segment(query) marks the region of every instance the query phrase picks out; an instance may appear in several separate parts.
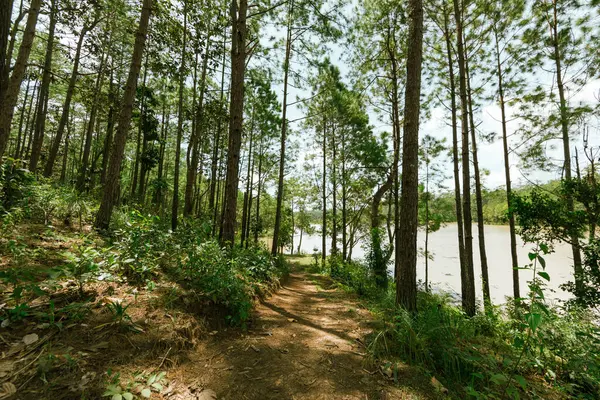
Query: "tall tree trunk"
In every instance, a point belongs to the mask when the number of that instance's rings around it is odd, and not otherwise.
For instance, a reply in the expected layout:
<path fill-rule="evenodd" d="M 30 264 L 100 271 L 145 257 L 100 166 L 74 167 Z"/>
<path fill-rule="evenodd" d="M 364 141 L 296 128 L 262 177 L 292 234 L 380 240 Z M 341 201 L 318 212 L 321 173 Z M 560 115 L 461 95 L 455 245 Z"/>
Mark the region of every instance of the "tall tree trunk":
<path fill-rule="evenodd" d="M 257 188 L 256 212 L 255 218 L 256 224 L 254 234 L 254 242 L 258 243 L 259 230 L 260 224 L 260 205 L 262 186 L 262 175 L 263 153 L 263 141 L 264 139 L 262 135 L 261 138 L 259 148 L 259 162 L 257 176 L 258 181 Z"/>
<path fill-rule="evenodd" d="M 448 77 L 450 89 L 452 132 L 452 152 L 453 166 L 455 205 L 455 210 L 457 222 L 459 257 L 462 278 L 462 274 L 466 269 L 465 258 L 464 228 L 461 201 L 461 190 L 459 164 L 457 121 L 457 109 L 454 65 L 454 61 L 452 55 L 453 48 L 451 42 L 451 35 L 449 27 L 449 12 L 444 2 L 444 34 L 446 45 L 446 50 L 448 66 Z"/>
<path fill-rule="evenodd" d="M 252 196 L 251 178 L 252 168 L 252 162 L 253 158 L 252 155 L 253 147 L 254 125 L 255 118 L 254 109 L 254 105 L 253 105 L 251 117 L 251 121 L 249 133 L 249 141 L 247 163 L 246 185 L 246 189 L 244 195 L 244 199 L 242 221 L 241 246 L 243 246 L 244 242 L 247 238 L 247 224 L 249 220 L 248 216 L 250 213 L 250 200 Z"/>
<path fill-rule="evenodd" d="M 149 55 L 147 55 L 146 58 L 144 70 L 143 87 L 143 95 L 140 110 L 141 123 L 140 127 L 142 144 L 142 149 L 140 154 L 139 167 L 140 171 L 139 175 L 139 179 L 137 187 L 136 201 L 143 206 L 146 188 L 146 179 L 149 172 L 148 165 L 144 161 L 144 155 L 147 154 L 148 150 L 149 141 L 146 136 L 146 133 L 143 129 L 143 120 L 147 112 L 146 100 L 147 84 L 148 61 Z"/>
<path fill-rule="evenodd" d="M 216 195 L 218 167 L 218 158 L 221 135 L 222 118 L 219 114 L 217 117 L 217 128 L 213 140 L 213 152 L 211 162 L 211 177 L 209 201 L 209 211 L 213 214 L 212 229 L 212 235 L 215 236 L 217 227 L 216 220 Z M 223 53 L 221 74 L 220 97 L 219 106 L 222 106 L 224 102 L 224 84 L 225 80 L 226 48 L 226 41 L 227 37 L 225 28 L 223 36 Z"/>
<path fill-rule="evenodd" d="M 78 41 L 73 66 L 64 102 L 61 116 L 54 141 L 52 144 L 44 170 L 44 176 L 49 177 L 52 175 L 54 166 L 58 153 L 66 125 L 69 119 L 69 115 L 70 111 L 72 98 L 77 80 L 81 53 L 83 42 L 87 31 L 85 27 L 81 32 Z"/>
<path fill-rule="evenodd" d="M 30 144 L 31 140 L 32 133 L 34 128 L 33 125 L 35 121 L 35 116 L 34 103 L 37 103 L 37 99 L 39 96 L 39 87 L 40 85 L 36 83 L 34 86 L 33 94 L 32 94 L 28 108 L 28 112 L 27 119 L 25 125 L 25 130 L 22 144 L 21 148 L 17 157 L 19 159 L 25 159 L 26 150 Z"/>
<path fill-rule="evenodd" d="M 62 168 L 61 166 L 60 182 L 64 184 L 66 181 L 66 177 L 68 158 L 69 145 L 70 133 L 70 126 L 68 126 L 67 129 L 67 133 L 65 139 L 65 143 L 63 151 Z"/>
<path fill-rule="evenodd" d="M 181 55 L 181 62 L 179 74 L 179 93 L 178 116 L 177 137 L 175 158 L 174 171 L 173 198 L 172 204 L 171 225 L 173 231 L 177 229 L 178 219 L 179 193 L 180 160 L 181 156 L 181 145 L 183 133 L 183 121 L 184 117 L 183 112 L 184 87 L 185 83 L 185 63 L 187 39 L 187 0 L 184 0 L 184 18 L 183 43 Z"/>
<path fill-rule="evenodd" d="M 145 145 L 145 143 L 143 128 L 143 118 L 145 102 L 145 96 L 147 79 L 149 55 L 149 52 L 147 52 L 144 64 L 144 69 L 142 89 L 142 98 L 140 104 L 140 119 L 138 125 L 136 145 L 136 151 L 135 155 L 134 166 L 132 169 L 132 175 L 131 196 L 135 198 L 138 185 L 138 180 L 142 155 L 142 141 Z"/>
<path fill-rule="evenodd" d="M 36 120 L 31 155 L 29 165 L 30 170 L 34 172 L 36 171 L 42 148 L 45 132 L 45 128 L 50 84 L 55 31 L 57 17 L 56 16 L 58 4 L 58 0 L 52 0 L 50 8 L 50 19 L 46 50 L 45 59 L 39 98 L 37 106 Z"/>
<path fill-rule="evenodd" d="M 402 163 L 402 190 L 400 207 L 402 211 L 400 219 L 399 244 L 396 251 L 400 260 L 397 287 L 396 302 L 410 311 L 416 311 L 417 282 L 416 277 L 418 213 L 418 160 L 420 104 L 423 34 L 423 9 L 421 0 L 409 0 L 409 15 L 411 23 L 409 29 L 406 74 L 407 79 L 405 94 L 404 127 L 403 154 Z"/>
<path fill-rule="evenodd" d="M 281 140 L 278 183 L 276 212 L 273 238 L 273 242 L 271 251 L 273 256 L 277 254 L 277 245 L 279 241 L 279 233 L 281 225 L 284 193 L 285 154 L 286 150 L 287 130 L 288 121 L 287 120 L 287 102 L 288 88 L 289 70 L 292 46 L 292 23 L 294 7 L 294 0 L 290 0 L 288 7 L 288 17 L 286 41 L 286 47 L 284 65 L 284 83 L 283 94 L 282 115 Z"/>
<path fill-rule="evenodd" d="M 206 79 L 208 64 L 208 53 L 210 42 L 210 35 L 206 38 L 205 50 L 205 54 L 202 67 L 199 98 L 196 112 L 195 125 L 195 129 L 193 129 L 189 145 L 191 148 L 191 159 L 187 171 L 187 176 L 184 207 L 184 216 L 189 216 L 192 214 L 194 206 L 194 187 L 197 177 L 200 153 L 201 133 L 201 126 L 203 121 L 204 98 L 206 90 Z"/>
<path fill-rule="evenodd" d="M 0 3 L 0 108 L 2 103 L 8 82 L 5 77 L 8 76 L 10 65 L 10 58 L 6 57 L 8 48 L 13 4 L 13 0 L 5 0 Z"/>
<path fill-rule="evenodd" d="M 400 209 L 400 200 L 399 196 L 400 190 L 399 174 L 400 154 L 400 127 L 398 87 L 398 62 L 396 54 L 397 45 L 396 38 L 395 21 L 391 21 L 392 28 L 388 27 L 386 39 L 386 48 L 391 66 L 392 94 L 391 92 L 392 108 L 391 113 L 394 149 L 394 155 L 392 168 L 393 184 L 394 210 L 394 230 L 393 239 L 394 243 L 393 247 L 397 249 L 399 245 L 399 237 L 398 233 L 399 229 Z M 396 251 L 394 263 L 394 276 L 397 280 L 399 276 L 399 264 L 400 260 Z"/>
<path fill-rule="evenodd" d="M 572 181 L 572 173 L 570 147 L 568 108 L 563 79 L 562 56 L 560 51 L 558 25 L 558 18 L 557 1 L 553 1 L 553 17 L 551 25 L 551 38 L 554 52 L 553 56 L 556 68 L 556 81 L 559 95 L 560 113 L 560 121 L 563 145 L 564 163 L 564 177 L 567 182 Z M 580 250 L 579 239 L 576 230 L 572 230 L 568 233 L 570 235 L 574 266 L 575 288 L 576 296 L 579 297 L 583 295 L 584 287 L 582 262 Z M 574 213 L 574 201 L 572 193 L 569 190 L 566 195 L 567 208 L 569 212 Z"/>
<path fill-rule="evenodd" d="M 463 308 L 467 315 L 471 316 L 475 315 L 476 309 L 475 287 L 473 253 L 473 245 L 471 207 L 470 170 L 469 153 L 470 155 L 469 140 L 468 101 L 466 81 L 465 60 L 465 55 L 463 43 L 463 6 L 461 0 L 455 0 L 454 5 L 456 24 L 457 47 L 459 71 L 459 88 L 461 103 L 462 156 L 463 174 L 463 209 L 465 233 L 465 270 L 461 272 L 462 298 Z"/>
<path fill-rule="evenodd" d="M 103 146 L 100 182 L 101 186 L 105 183 L 108 161 L 110 157 L 110 148 L 112 143 L 115 121 L 115 106 L 117 95 L 114 84 L 112 70 L 111 72 L 108 101 L 109 101 L 109 108 L 107 118 L 107 125 L 105 138 Z M 114 62 L 111 68 L 114 68 Z"/>
<path fill-rule="evenodd" d="M 104 70 L 105 63 L 108 56 L 108 53 L 105 59 L 103 55 L 101 58 L 96 80 L 94 94 L 92 102 L 92 107 L 90 113 L 90 118 L 85 137 L 85 142 L 80 173 L 78 177 L 77 186 L 78 190 L 82 191 L 86 188 L 86 183 L 89 174 L 93 173 L 93 168 L 89 172 L 90 154 L 92 145 L 94 128 L 96 124 L 96 118 L 99 106 L 99 99 L 102 87 L 103 86 Z"/>
<path fill-rule="evenodd" d="M 327 227 L 327 195 L 326 190 L 327 182 L 326 178 L 327 172 L 326 141 L 326 121 L 323 121 L 323 138 L 322 142 L 323 148 L 322 147 L 323 156 L 322 197 L 322 234 L 321 232 L 322 240 L 322 266 L 325 267 L 326 259 L 326 249 Z"/>
<path fill-rule="evenodd" d="M 469 108 L 468 107 L 472 147 L 473 164 L 475 180 L 476 204 L 478 235 L 478 240 L 482 277 L 482 283 L 484 306 L 486 310 L 491 310 L 491 302 L 488 267 L 485 240 L 485 233 L 483 211 L 483 203 L 481 185 L 481 177 L 479 168 L 477 148 L 476 130 L 474 120 L 472 92 L 470 84 L 471 80 L 469 69 L 468 57 L 465 57 L 465 69 Z"/>
<path fill-rule="evenodd" d="M 254 187 L 254 173 L 256 156 L 253 151 L 252 156 L 252 163 L 250 169 L 251 172 L 249 178 L 250 179 L 248 203 L 247 221 L 246 222 L 245 247 L 248 248 L 250 240 L 250 231 L 252 212 L 252 204 L 253 198 L 252 194 Z"/>
<path fill-rule="evenodd" d="M 152 0 L 144 0 L 138 29 L 135 40 L 131 64 L 129 73 L 121 104 L 121 110 L 110 157 L 110 162 L 103 190 L 103 195 L 99 210 L 96 217 L 95 226 L 98 229 L 105 230 L 109 228 L 110 220 L 119 190 L 119 181 L 122 162 L 128 133 L 131 121 L 138 80 L 145 47 L 152 4 Z"/>
<path fill-rule="evenodd" d="M 504 161 L 507 205 L 509 209 L 512 195 L 512 185 L 510 171 L 510 164 L 508 142 L 506 107 L 504 96 L 504 88 L 502 64 L 500 58 L 501 53 L 498 38 L 498 33 L 494 24 L 493 28 L 494 30 L 495 48 L 497 65 L 498 85 L 498 91 L 501 115 Z M 514 299 L 520 299 L 519 266 L 517 252 L 516 230 L 515 218 L 512 212 L 509 212 L 510 250 L 511 250 L 513 288 L 513 295 Z"/>
<path fill-rule="evenodd" d="M 23 102 L 21 112 L 19 123 L 19 128 L 18 132 L 16 145 L 14 150 L 13 157 L 18 160 L 19 157 L 19 153 L 21 146 L 24 122 L 25 120 L 25 116 L 27 112 L 27 106 L 30 95 L 30 89 L 31 79 L 27 79 L 27 85 Z"/>
<path fill-rule="evenodd" d="M 429 160 L 426 160 L 426 173 L 425 194 L 425 240 L 424 246 L 425 262 L 425 288 L 426 292 L 429 292 L 429 237 L 430 229 L 429 225 L 430 221 L 429 195 L 429 179 L 430 181 L 429 172 Z"/>
<path fill-rule="evenodd" d="M 342 138 L 341 136 L 342 146 L 341 166 L 342 170 L 341 172 L 342 198 L 342 260 L 346 261 L 347 256 L 348 252 L 347 233 L 347 187 L 346 164 L 346 150 L 345 146 L 346 142 L 345 131 L 346 130 L 342 129 Z"/>
<path fill-rule="evenodd" d="M 35 34 L 36 26 L 42 0 L 32 0 L 30 4 L 28 18 L 16 61 L 13 67 L 13 71 L 5 91 L 4 95 L 0 100 L 0 159 L 3 156 L 10 136 L 10 132 L 15 109 L 19 94 L 20 89 L 25 73 Z"/>
<path fill-rule="evenodd" d="M 381 247 L 382 236 L 381 232 L 380 203 L 386 193 L 391 190 L 394 182 L 393 172 L 390 172 L 389 176 L 380 188 L 375 193 L 373 196 L 371 208 L 371 222 L 372 252 L 373 264 L 372 268 L 377 286 L 383 288 L 387 288 L 388 284 L 387 263 L 384 259 L 383 251 Z"/>
<path fill-rule="evenodd" d="M 246 41 L 247 29 L 246 24 L 248 0 L 239 0 L 239 10 L 237 0 L 232 0 L 231 5 L 232 31 L 232 41 L 231 58 L 232 62 L 231 83 L 230 118 L 228 152 L 225 194 L 224 215 L 222 225 L 222 242 L 232 246 L 234 242 L 236 223 L 240 152 L 243 124 L 244 86 L 244 79 L 246 63 Z"/>
<path fill-rule="evenodd" d="M 163 181 L 164 183 L 163 174 L 165 157 L 166 143 L 168 135 L 168 116 L 170 113 L 170 107 L 167 112 L 167 102 L 166 95 L 162 95 L 163 102 L 162 106 L 161 131 L 161 138 L 159 150 L 159 158 L 157 174 L 157 180 L 158 184 L 156 190 L 154 198 L 154 203 L 158 206 L 159 210 L 162 208 L 163 200 Z M 167 90 L 164 87 L 163 90 Z"/>
<path fill-rule="evenodd" d="M 335 125 L 332 122 L 331 136 L 332 158 L 332 173 L 331 177 L 332 183 L 332 243 L 331 250 L 332 256 L 336 256 L 338 254 L 337 237 L 337 232 L 338 228 L 337 221 L 337 184 L 336 157 L 337 155 L 336 148 Z"/>

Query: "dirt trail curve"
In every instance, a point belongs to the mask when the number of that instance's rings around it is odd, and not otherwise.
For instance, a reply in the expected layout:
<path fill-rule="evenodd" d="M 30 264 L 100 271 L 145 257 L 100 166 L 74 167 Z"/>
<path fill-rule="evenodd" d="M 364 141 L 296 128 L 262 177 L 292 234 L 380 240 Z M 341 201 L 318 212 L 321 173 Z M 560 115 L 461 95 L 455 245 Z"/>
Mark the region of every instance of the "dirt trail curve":
<path fill-rule="evenodd" d="M 279 291 L 256 307 L 252 323 L 246 334 L 233 336 L 217 333 L 206 348 L 192 356 L 181 379 L 199 388 L 209 388 L 215 392 L 219 400 L 318 399 L 435 399 L 426 377 L 409 367 L 400 371 L 398 386 L 387 379 L 373 366 L 369 366 L 366 360 L 364 347 L 359 339 L 369 332 L 370 314 L 345 293 L 335 289 L 327 289 L 332 284 L 325 278 L 303 272 L 293 272 Z"/>

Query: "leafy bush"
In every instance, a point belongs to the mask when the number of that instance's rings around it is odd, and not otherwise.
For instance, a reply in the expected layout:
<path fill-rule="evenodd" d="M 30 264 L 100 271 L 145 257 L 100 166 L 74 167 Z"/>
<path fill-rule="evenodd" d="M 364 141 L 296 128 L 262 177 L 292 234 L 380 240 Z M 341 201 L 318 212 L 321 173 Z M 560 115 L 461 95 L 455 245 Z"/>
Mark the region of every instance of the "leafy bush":
<path fill-rule="evenodd" d="M 29 171 L 22 166 L 22 161 L 8 158 L 4 163 L 0 164 L 0 214 L 4 214 L 16 207 L 24 206 L 28 198 L 32 196 L 33 185 L 35 178 Z"/>
<path fill-rule="evenodd" d="M 225 249 L 215 242 L 206 242 L 189 250 L 187 260 L 183 266 L 186 276 L 192 287 L 215 303 L 226 307 L 230 313 L 227 317 L 232 324 L 242 324 L 248 319 L 252 304 L 253 293 L 247 278 L 232 259 L 228 257 Z"/>
<path fill-rule="evenodd" d="M 83 244 L 77 247 L 76 253 L 68 252 L 65 255 L 67 263 L 65 267 L 61 269 L 67 277 L 71 277 L 77 280 L 80 295 L 83 295 L 84 291 L 84 284 L 89 281 L 93 280 L 99 272 L 105 262 L 102 258 L 101 254 L 91 245 L 91 241 L 85 240 Z"/>
<path fill-rule="evenodd" d="M 143 283 L 155 277 L 158 269 L 158 259 L 163 255 L 169 241 L 171 235 L 160 228 L 160 218 L 146 216 L 137 211 L 129 212 L 129 218 L 124 223 L 124 227 L 116 230 L 114 248 L 117 253 L 119 258 L 118 262 L 120 273 L 126 277 L 131 282 L 137 284 Z"/>
<path fill-rule="evenodd" d="M 548 250 L 548 246 L 540 245 L 539 250 L 529 254 L 531 263 L 524 268 L 532 273 L 528 298 L 505 310 L 498 308 L 469 318 L 455 304 L 450 295 L 419 292 L 418 297 L 418 312 L 413 314 L 395 306 L 395 288 L 391 288 L 375 301 L 374 307 L 385 326 L 370 339 L 370 349 L 376 357 L 396 356 L 407 362 L 424 367 L 457 393 L 483 399 L 528 397 L 538 391 L 539 382 L 544 380 L 574 398 L 597 399 L 600 387 L 600 330 L 592 312 L 572 308 L 549 308 L 544 299 L 545 281 L 550 278 L 546 271 L 543 256 Z"/>
<path fill-rule="evenodd" d="M 265 283 L 273 282 L 286 271 L 285 263 L 273 259 L 265 249 L 257 248 L 244 249 L 236 248 L 229 250 L 220 246 L 217 242 L 208 241 L 199 245 L 193 246 L 187 250 L 187 257 L 181 265 L 181 272 L 184 278 L 196 292 L 209 299 L 214 303 L 225 307 L 229 313 L 227 317 L 231 324 L 243 326 L 248 317 L 253 304 L 253 300 Z"/>

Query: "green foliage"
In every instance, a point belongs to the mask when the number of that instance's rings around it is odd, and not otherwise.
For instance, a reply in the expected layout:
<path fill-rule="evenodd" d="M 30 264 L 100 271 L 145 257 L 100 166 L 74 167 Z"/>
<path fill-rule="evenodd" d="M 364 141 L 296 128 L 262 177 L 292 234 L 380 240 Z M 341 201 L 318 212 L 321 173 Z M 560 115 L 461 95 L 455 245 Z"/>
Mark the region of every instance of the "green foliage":
<path fill-rule="evenodd" d="M 131 211 L 121 227 L 115 231 L 116 239 L 114 245 L 114 249 L 118 256 L 117 263 L 119 267 L 119 272 L 129 280 L 132 284 L 141 284 L 156 277 L 158 265 L 158 260 L 164 253 L 165 247 L 171 235 L 162 228 L 160 219 L 156 216 L 148 216 L 136 211 Z"/>
<path fill-rule="evenodd" d="M 80 295 L 83 295 L 84 291 L 84 284 L 96 278 L 97 274 L 99 273 L 105 262 L 102 258 L 101 253 L 92 246 L 92 242 L 87 238 L 82 245 L 77 246 L 76 253 L 68 252 L 65 255 L 67 263 L 62 270 L 67 277 L 71 277 L 77 280 Z"/>
<path fill-rule="evenodd" d="M 121 326 L 123 325 L 132 323 L 131 316 L 127 312 L 128 307 L 129 309 L 130 304 L 125 304 L 121 302 L 117 301 L 112 301 L 107 303 L 105 307 L 109 311 L 111 315 L 113 320 L 113 324 Z"/>
<path fill-rule="evenodd" d="M 467 317 L 449 294 L 418 292 L 418 312 L 413 314 L 396 307 L 395 286 L 383 290 L 378 288 L 368 267 L 355 263 L 337 264 L 335 277 L 341 284 L 365 298 L 374 312 L 381 320 L 383 328 L 373 333 L 369 340 L 369 349 L 373 356 L 385 363 L 392 356 L 427 370 L 459 397 L 469 396 L 480 399 L 527 398 L 540 390 L 539 382 L 543 381 L 575 398 L 596 398 L 600 385 L 600 330 L 594 320 L 594 314 L 579 308 L 552 308 L 545 302 L 545 283 L 551 278 L 545 270 L 545 255 L 552 249 L 541 243 L 537 250 L 529 254 L 530 263 L 521 269 L 531 272 L 532 279 L 529 283 L 529 296 L 519 301 L 519 306 L 509 305 L 506 310 L 499 307 L 471 318 Z"/>
<path fill-rule="evenodd" d="M 260 293 L 260 289 L 263 284 L 276 281 L 277 277 L 283 273 L 280 262 L 276 263 L 266 250 L 257 248 L 244 249 L 234 248 L 231 252 L 214 241 L 208 241 L 187 249 L 187 256 L 181 266 L 181 273 L 183 278 L 196 293 L 201 295 L 218 305 L 224 306 L 228 311 L 227 319 L 234 325 L 244 325 L 249 316 L 254 297 Z"/>
<path fill-rule="evenodd" d="M 33 183 L 35 182 L 34 176 L 26 169 L 22 167 L 22 161 L 8 158 L 0 165 L 0 214 L 4 214 L 16 207 L 22 207 L 26 205 L 28 198 L 32 196 Z"/>

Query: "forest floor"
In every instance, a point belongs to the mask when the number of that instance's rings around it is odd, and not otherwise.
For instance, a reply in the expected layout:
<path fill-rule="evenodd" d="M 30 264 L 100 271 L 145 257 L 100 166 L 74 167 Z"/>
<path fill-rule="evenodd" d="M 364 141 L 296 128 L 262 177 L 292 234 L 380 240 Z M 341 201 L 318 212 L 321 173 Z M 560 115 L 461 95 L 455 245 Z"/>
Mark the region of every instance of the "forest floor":
<path fill-rule="evenodd" d="M 296 269 L 277 292 L 257 306 L 249 332 L 239 335 L 215 335 L 213 341 L 206 343 L 207 350 L 195 352 L 190 360 L 190 368 L 182 368 L 183 380 L 197 379 L 201 387 L 213 388 L 219 399 L 369 399 L 427 399 L 436 398 L 436 394 L 428 380 L 422 373 L 408 366 L 401 367 L 397 377 L 399 384 L 395 385 L 367 355 L 363 339 L 372 329 L 372 316 L 346 293 L 336 288 L 328 278 Z M 205 354 L 214 354 L 207 359 Z"/>
<path fill-rule="evenodd" d="M 51 295 L 41 297 L 29 303 L 27 318 L 0 327 L 0 399 L 103 399 L 107 389 L 134 393 L 138 399 L 143 389 L 149 387 L 157 374 L 163 372 L 152 392 L 151 399 L 185 400 L 302 399 L 434 399 L 440 397 L 425 373 L 415 368 L 399 364 L 394 376 L 368 355 L 364 339 L 378 323 L 356 297 L 340 289 L 329 278 L 307 272 L 300 262 L 306 259 L 292 259 L 292 272 L 275 292 L 257 303 L 245 329 L 230 327 L 224 320 L 222 310 L 211 309 L 206 303 L 174 282 L 162 278 L 153 290 L 132 287 L 122 283 L 98 281 L 87 284 L 83 295 L 73 288 L 73 282 L 62 282 Z M 25 226 L 19 233 L 31 248 L 40 250 L 30 267 L 40 270 L 60 265 L 62 252 L 78 245 L 79 237 L 70 231 L 44 232 L 39 226 Z M 123 304 L 127 317 L 117 323 L 107 304 Z M 2 257 L 0 269 L 6 268 L 6 258 Z M 104 246 L 103 241 L 98 237 L 96 246 Z"/>

